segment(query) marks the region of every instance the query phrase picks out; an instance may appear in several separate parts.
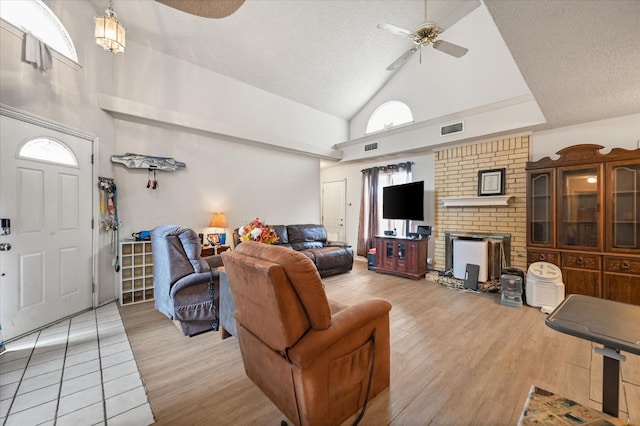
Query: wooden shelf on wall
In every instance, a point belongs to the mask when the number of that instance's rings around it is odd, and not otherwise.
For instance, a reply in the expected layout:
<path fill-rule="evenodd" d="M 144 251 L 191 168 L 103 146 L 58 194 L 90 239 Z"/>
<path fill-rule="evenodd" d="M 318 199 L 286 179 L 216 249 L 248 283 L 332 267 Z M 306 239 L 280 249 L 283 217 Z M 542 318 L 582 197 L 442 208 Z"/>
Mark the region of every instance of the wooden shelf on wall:
<path fill-rule="evenodd" d="M 442 198 L 444 207 L 467 207 L 471 206 L 475 207 L 490 206 L 507 206 L 512 196 L 468 196 L 464 197 L 446 197 Z"/>

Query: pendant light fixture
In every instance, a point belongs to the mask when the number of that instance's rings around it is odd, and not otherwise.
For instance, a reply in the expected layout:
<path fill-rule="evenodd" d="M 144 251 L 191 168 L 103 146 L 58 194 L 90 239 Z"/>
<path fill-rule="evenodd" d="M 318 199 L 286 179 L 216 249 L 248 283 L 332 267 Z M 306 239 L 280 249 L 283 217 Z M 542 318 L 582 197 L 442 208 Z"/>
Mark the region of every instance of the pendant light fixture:
<path fill-rule="evenodd" d="M 115 13 L 112 7 L 112 0 L 110 0 L 108 7 L 105 11 L 105 16 L 99 17 L 95 19 L 95 37 L 96 43 L 105 49 L 115 53 L 123 52 L 125 47 L 125 29 L 118 21 Z"/>

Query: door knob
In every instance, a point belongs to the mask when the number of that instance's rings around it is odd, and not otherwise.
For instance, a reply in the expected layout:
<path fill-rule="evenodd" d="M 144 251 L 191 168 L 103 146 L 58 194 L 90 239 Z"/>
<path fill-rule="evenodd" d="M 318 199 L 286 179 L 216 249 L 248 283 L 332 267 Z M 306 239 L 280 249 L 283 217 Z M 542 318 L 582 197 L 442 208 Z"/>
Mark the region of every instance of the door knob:
<path fill-rule="evenodd" d="M 11 248 L 11 244 L 7 243 L 0 243 L 0 251 L 9 251 Z"/>

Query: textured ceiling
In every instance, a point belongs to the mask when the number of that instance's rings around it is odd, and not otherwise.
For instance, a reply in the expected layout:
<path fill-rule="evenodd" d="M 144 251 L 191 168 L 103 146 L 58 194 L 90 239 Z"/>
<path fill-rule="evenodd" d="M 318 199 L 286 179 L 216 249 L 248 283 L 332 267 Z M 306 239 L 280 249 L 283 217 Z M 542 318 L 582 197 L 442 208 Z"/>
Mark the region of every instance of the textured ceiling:
<path fill-rule="evenodd" d="M 113 7 L 127 30 L 127 39 L 171 55 L 321 111 L 347 119 L 352 118 L 362 107 L 392 76 L 385 68 L 411 46 L 408 40 L 377 29 L 377 23 L 386 22 L 411 30 L 424 21 L 424 2 L 420 0 L 248 0 L 231 16 L 221 19 L 206 19 L 184 13 L 152 0 L 113 0 Z M 548 128 L 640 112 L 640 0 L 611 0 L 589 1 L 562 0 L 485 0 L 486 5 L 533 94 L 548 120 Z M 461 0 L 428 0 L 429 21 L 441 21 L 460 4 Z M 98 15 L 104 8 L 104 0 L 88 0 Z"/>
<path fill-rule="evenodd" d="M 521 0 L 517 1 L 485 0 L 486 5 L 529 87 L 545 116 L 550 127 L 557 127 L 636 113 L 640 113 L 640 0 L 563 1 L 553 0 Z"/>

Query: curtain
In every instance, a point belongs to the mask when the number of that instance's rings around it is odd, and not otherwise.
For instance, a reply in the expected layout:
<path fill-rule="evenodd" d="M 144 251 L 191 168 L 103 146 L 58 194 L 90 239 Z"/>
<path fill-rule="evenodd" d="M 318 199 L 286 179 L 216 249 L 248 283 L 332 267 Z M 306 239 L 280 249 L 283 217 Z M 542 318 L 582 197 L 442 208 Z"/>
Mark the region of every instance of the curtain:
<path fill-rule="evenodd" d="M 369 250 L 375 246 L 375 236 L 381 232 L 381 229 L 386 229 L 390 226 L 399 230 L 401 234 L 405 233 L 405 221 L 391 221 L 383 220 L 381 215 L 382 211 L 382 188 L 385 186 L 411 182 L 411 162 L 407 162 L 391 165 L 375 167 L 362 170 L 362 190 L 358 234 L 357 255 L 366 257 Z"/>
<path fill-rule="evenodd" d="M 377 233 L 378 221 L 378 179 L 379 169 L 376 167 L 362 170 L 362 190 L 360 212 L 358 234 L 357 255 L 366 257 L 369 249 L 375 246 L 375 240 L 374 238 Z"/>

